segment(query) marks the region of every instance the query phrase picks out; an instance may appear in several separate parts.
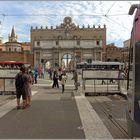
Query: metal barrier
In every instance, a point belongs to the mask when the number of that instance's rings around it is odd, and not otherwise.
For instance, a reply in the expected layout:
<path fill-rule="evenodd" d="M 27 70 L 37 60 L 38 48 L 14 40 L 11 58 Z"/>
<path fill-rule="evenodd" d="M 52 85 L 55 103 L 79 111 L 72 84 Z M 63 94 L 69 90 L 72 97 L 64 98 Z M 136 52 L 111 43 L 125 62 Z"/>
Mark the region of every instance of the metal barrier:
<path fill-rule="evenodd" d="M 15 78 L 11 77 L 12 78 L 6 77 L 0 77 L 0 94 L 4 94 L 2 95 L 7 94 L 15 94 L 16 89 L 15 88 Z"/>
<path fill-rule="evenodd" d="M 16 89 L 15 88 L 15 77 L 16 75 L 19 71 L 19 69 L 0 69 L 0 94 L 15 94 Z"/>
<path fill-rule="evenodd" d="M 123 77 L 118 77 L 118 75 L 119 71 L 113 71 L 115 70 L 111 71 L 103 70 L 99 71 L 98 69 L 98 71 L 90 69 L 84 69 L 82 72 L 82 89 L 83 93 L 87 96 L 88 95 L 99 95 L 116 94 L 123 94 L 124 90 L 126 94 L 126 90 L 125 87 L 121 87 L 125 85 L 124 83 L 125 79 L 124 81 Z"/>

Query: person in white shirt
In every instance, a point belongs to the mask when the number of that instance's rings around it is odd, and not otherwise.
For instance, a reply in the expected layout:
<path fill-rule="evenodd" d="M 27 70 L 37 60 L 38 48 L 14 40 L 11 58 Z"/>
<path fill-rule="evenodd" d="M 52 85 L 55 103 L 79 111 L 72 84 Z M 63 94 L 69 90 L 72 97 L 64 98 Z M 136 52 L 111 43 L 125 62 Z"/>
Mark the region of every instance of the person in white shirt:
<path fill-rule="evenodd" d="M 62 71 L 61 78 L 62 91 L 63 94 L 65 90 L 65 85 L 67 78 L 66 72 L 64 71 Z"/>

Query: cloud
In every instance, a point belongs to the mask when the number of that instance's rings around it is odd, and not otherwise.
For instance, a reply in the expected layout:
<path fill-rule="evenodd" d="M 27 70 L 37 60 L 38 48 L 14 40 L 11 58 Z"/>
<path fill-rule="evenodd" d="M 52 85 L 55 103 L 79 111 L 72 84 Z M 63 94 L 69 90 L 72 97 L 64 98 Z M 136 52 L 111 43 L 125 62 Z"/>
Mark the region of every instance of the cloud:
<path fill-rule="evenodd" d="M 65 16 L 71 16 L 74 23 L 80 26 L 81 28 L 83 24 L 87 26 L 89 24 L 92 28 L 93 24 L 98 25 L 102 25 L 106 24 L 107 30 L 107 43 L 113 42 L 116 44 L 123 44 L 123 41 L 127 40 L 130 36 L 133 23 L 133 17 L 135 16 L 128 16 L 127 14 L 131 5 L 135 3 L 139 3 L 139 1 L 0 1 L 0 21 L 2 22 L 1 33 L 4 39 L 8 37 L 8 35 L 11 31 L 13 24 L 15 27 L 20 41 L 25 40 L 29 41 L 30 32 L 30 28 L 32 25 L 35 29 L 36 26 L 44 26 L 42 27 L 49 26 L 54 26 L 59 25 L 62 23 Z M 3 16 L 4 13 L 7 16 Z M 20 15 L 18 16 L 13 16 L 15 15 Z M 123 47 L 121 46 L 123 45 L 119 46 L 117 47 Z"/>

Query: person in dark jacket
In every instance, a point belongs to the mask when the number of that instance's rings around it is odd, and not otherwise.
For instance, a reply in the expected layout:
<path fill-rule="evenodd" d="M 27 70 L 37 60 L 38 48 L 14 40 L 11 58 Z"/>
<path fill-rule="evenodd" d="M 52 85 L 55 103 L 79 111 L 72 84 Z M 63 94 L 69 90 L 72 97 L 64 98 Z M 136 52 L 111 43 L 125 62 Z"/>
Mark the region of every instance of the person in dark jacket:
<path fill-rule="evenodd" d="M 22 109 L 20 108 L 25 109 L 26 107 L 26 96 L 25 85 L 24 87 L 27 78 L 27 74 L 25 73 L 26 69 L 22 67 L 20 68 L 20 72 L 16 74 L 18 75 L 15 76 L 15 83 L 16 91 L 17 105 L 17 109 Z M 23 103 L 21 108 L 20 104 L 20 99 L 22 95 L 22 97 Z"/>
<path fill-rule="evenodd" d="M 56 70 L 53 72 L 53 83 L 52 88 L 53 88 L 57 86 L 57 88 L 59 88 L 58 79 L 58 74 Z"/>

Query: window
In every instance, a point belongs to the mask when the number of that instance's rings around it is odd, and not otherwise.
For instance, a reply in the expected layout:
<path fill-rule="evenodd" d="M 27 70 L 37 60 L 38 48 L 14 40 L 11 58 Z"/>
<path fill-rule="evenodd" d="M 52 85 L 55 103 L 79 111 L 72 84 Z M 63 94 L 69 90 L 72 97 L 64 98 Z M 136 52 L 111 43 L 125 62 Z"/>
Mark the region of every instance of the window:
<path fill-rule="evenodd" d="M 16 48 L 14 48 L 14 52 L 16 52 Z"/>
<path fill-rule="evenodd" d="M 40 42 L 38 40 L 37 42 L 37 46 L 40 46 Z"/>
<path fill-rule="evenodd" d="M 80 40 L 77 40 L 77 45 L 80 45 Z"/>
<path fill-rule="evenodd" d="M 98 39 L 96 42 L 97 45 L 100 45 L 100 41 Z"/>
<path fill-rule="evenodd" d="M 59 41 L 56 41 L 56 45 L 59 45 Z"/>

